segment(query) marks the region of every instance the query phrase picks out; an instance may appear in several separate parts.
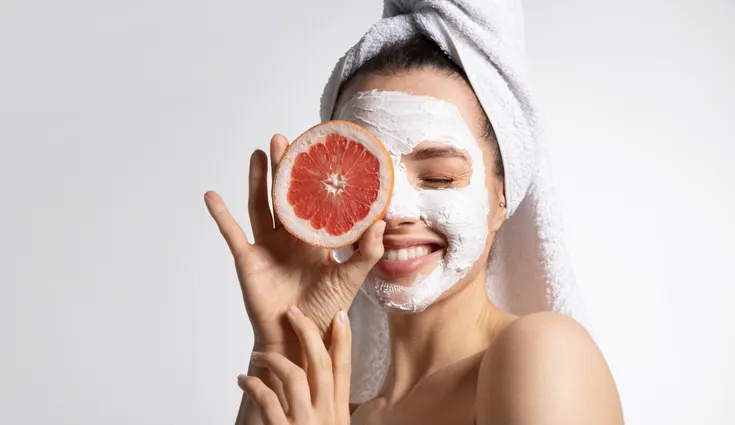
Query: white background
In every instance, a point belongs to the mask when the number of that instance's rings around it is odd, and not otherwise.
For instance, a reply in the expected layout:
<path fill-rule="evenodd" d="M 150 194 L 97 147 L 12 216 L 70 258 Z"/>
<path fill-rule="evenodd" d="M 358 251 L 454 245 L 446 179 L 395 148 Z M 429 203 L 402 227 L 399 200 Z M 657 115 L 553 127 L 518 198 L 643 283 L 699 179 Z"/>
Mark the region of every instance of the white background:
<path fill-rule="evenodd" d="M 293 137 L 318 121 L 318 97 L 335 61 L 381 15 L 380 1 L 269 1 L 266 6 L 246 1 L 87 0 L 0 1 L 0 417 L 2 424 L 232 424 L 240 397 L 235 378 L 246 366 L 252 338 L 229 254 L 204 206 L 202 195 L 207 189 L 218 189 L 245 226 L 246 174 L 251 150 L 265 147 L 274 131 Z M 733 144 L 735 4 L 732 0 L 559 0 L 526 0 L 529 58 L 533 84 L 543 111 L 573 259 L 595 325 L 596 337 L 617 379 L 628 424 L 735 424 L 734 280 L 732 276 L 735 205 Z"/>

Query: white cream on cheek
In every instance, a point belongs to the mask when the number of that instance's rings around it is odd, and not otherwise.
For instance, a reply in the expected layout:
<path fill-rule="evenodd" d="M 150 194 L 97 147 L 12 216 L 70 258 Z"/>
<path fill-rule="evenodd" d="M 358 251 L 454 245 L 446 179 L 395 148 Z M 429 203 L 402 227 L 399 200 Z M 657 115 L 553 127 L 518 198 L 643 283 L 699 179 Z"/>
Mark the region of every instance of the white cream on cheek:
<path fill-rule="evenodd" d="M 354 122 L 366 128 L 379 138 L 391 155 L 395 168 L 394 188 L 391 202 L 386 212 L 386 220 L 398 218 L 420 219 L 447 238 L 448 246 L 443 261 L 427 276 L 418 276 L 411 286 L 396 285 L 370 274 L 361 288 L 380 307 L 416 312 L 424 310 L 443 293 L 465 277 L 484 250 L 488 233 L 487 220 L 489 209 L 482 152 L 457 107 L 452 103 L 425 96 L 410 95 L 402 92 L 374 91 L 356 93 L 336 114 L 336 118 Z M 443 143 L 467 152 L 473 164 L 469 184 L 463 188 L 441 189 L 419 189 L 410 183 L 402 157 L 410 153 L 423 141 Z"/>

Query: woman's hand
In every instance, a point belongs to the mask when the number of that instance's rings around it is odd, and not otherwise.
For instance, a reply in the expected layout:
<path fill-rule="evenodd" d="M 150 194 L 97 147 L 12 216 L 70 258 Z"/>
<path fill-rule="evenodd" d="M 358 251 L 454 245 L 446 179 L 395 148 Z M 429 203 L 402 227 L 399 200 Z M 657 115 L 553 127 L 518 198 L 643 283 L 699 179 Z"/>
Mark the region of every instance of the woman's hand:
<path fill-rule="evenodd" d="M 253 327 L 256 351 L 298 351 L 297 337 L 284 318 L 285 311 L 292 305 L 296 305 L 315 322 L 319 333 L 325 335 L 332 317 L 339 311 L 349 307 L 367 274 L 383 254 L 382 235 L 386 222 L 378 221 L 364 234 L 354 255 L 345 263 L 335 264 L 331 261 L 329 251 L 308 245 L 294 237 L 285 230 L 276 216 L 272 215 L 268 202 L 269 194 L 267 183 L 268 158 L 264 152 L 258 150 L 253 153 L 250 163 L 248 208 L 255 244 L 250 244 L 241 228 L 228 211 L 226 205 L 217 193 L 210 191 L 205 194 L 206 206 L 217 224 L 232 253 L 249 318 Z M 289 144 L 284 136 L 274 135 L 270 147 L 272 172 Z"/>
<path fill-rule="evenodd" d="M 257 377 L 239 375 L 238 384 L 258 406 L 264 425 L 348 425 L 350 421 L 349 399 L 351 364 L 351 332 L 346 314 L 343 309 L 332 321 L 331 356 L 327 351 L 318 329 L 314 323 L 297 309 L 291 309 L 287 316 L 300 342 L 305 368 L 299 367 L 282 355 L 274 352 L 264 353 L 253 352 L 251 363 L 258 367 L 266 368 L 276 376 L 282 385 L 287 408 L 283 407 L 276 393 Z"/>

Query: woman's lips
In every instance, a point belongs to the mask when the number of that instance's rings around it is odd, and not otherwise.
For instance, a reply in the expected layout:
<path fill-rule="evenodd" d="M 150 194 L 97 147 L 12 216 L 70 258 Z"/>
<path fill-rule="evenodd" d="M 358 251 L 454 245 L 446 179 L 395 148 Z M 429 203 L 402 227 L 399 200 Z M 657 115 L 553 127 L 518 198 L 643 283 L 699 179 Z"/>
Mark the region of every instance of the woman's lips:
<path fill-rule="evenodd" d="M 379 277 L 387 280 L 391 280 L 413 276 L 417 274 L 423 267 L 430 263 L 441 259 L 444 253 L 444 249 L 435 245 L 431 247 L 431 252 L 426 255 L 404 260 L 383 258 L 376 264 L 375 271 Z M 412 281 L 402 282 L 399 280 L 394 283 L 409 285 L 413 283 Z M 386 250 L 391 249 L 386 246 Z"/>

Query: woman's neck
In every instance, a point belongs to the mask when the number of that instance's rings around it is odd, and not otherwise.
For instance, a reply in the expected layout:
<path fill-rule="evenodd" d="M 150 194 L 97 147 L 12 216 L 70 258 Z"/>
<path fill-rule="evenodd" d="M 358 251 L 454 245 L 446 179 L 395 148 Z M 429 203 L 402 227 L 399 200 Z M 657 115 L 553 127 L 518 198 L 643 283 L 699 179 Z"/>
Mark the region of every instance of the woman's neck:
<path fill-rule="evenodd" d="M 388 318 L 391 343 L 391 366 L 385 383 L 380 395 L 394 401 L 403 398 L 420 380 L 445 367 L 486 349 L 491 343 L 496 335 L 513 316 L 494 306 L 486 295 L 484 272 L 475 281 L 467 283 L 467 287 L 460 288 L 420 313 L 413 314 L 403 313 L 389 313 Z"/>

